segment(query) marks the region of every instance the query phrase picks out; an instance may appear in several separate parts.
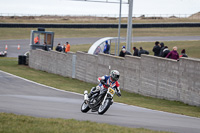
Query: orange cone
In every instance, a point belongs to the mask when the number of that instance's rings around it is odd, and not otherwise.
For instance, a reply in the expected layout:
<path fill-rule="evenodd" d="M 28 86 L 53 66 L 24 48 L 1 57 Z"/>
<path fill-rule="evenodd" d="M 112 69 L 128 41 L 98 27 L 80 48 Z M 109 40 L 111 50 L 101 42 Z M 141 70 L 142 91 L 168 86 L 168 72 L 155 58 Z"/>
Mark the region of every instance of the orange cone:
<path fill-rule="evenodd" d="M 8 48 L 7 43 L 5 46 L 5 50 L 9 49 Z"/>
<path fill-rule="evenodd" d="M 16 49 L 20 50 L 20 44 L 18 44 L 18 48 Z"/>

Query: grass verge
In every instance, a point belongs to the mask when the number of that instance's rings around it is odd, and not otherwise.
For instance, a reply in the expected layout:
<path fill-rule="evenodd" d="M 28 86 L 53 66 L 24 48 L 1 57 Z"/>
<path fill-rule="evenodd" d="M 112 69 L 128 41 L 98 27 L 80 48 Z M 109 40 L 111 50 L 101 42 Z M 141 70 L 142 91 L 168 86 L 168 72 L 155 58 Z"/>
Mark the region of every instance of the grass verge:
<path fill-rule="evenodd" d="M 15 58 L 0 58 L 0 70 L 2 70 L 13 74 L 30 80 L 50 86 L 60 89 L 70 91 L 81 93 L 85 90 L 89 90 L 88 91 L 92 88 L 90 87 L 97 86 L 94 84 L 88 83 L 80 81 L 75 79 L 64 77 L 58 75 L 47 73 L 45 72 L 32 69 L 26 66 L 22 66 L 17 64 L 17 59 Z M 115 102 L 120 102 L 125 103 L 130 105 L 134 105 L 151 109 L 169 112 L 186 115 L 196 117 L 200 117 L 200 107 L 191 106 L 180 102 L 164 100 L 143 96 L 133 93 L 129 93 L 125 91 L 122 90 L 122 97 L 118 98 L 119 97 L 114 97 Z"/>
<path fill-rule="evenodd" d="M 93 133 L 91 132 L 100 133 L 109 133 L 111 132 L 118 133 L 166 133 L 168 132 L 154 131 L 150 130 L 141 128 L 130 128 L 117 126 L 113 125 L 96 123 L 97 122 L 84 121 L 80 121 L 72 119 L 64 120 L 66 119 L 61 119 L 43 118 L 39 118 L 27 116 L 16 115 L 12 114 L 0 113 L 0 132 L 3 133 L 42 133 L 40 132 L 45 133 L 45 132 L 52 133 Z"/>
<path fill-rule="evenodd" d="M 118 29 L 116 28 L 91 28 L 85 29 L 87 28 L 76 29 L 78 28 L 46 28 L 46 31 L 53 31 L 55 34 L 55 38 L 60 38 L 87 37 L 117 37 L 118 35 Z M 199 36 L 200 34 L 200 27 L 192 27 L 190 28 L 133 28 L 132 30 L 133 36 Z M 35 28 L 0 28 L 0 40 L 17 39 L 29 39 L 30 37 L 30 31 L 33 30 L 38 30 Z M 127 30 L 126 28 L 122 28 L 121 31 L 121 37 L 125 37 L 127 34 Z"/>

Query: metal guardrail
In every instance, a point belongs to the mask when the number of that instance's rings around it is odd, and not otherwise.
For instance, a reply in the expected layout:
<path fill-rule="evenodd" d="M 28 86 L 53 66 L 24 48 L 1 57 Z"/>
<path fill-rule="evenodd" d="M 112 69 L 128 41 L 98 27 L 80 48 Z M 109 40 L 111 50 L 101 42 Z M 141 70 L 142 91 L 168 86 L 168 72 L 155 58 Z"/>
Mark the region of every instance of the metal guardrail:
<path fill-rule="evenodd" d="M 118 28 L 118 24 L 86 24 L 30 24 L 12 23 L 0 23 L 0 27 L 3 28 L 36 28 L 40 27 L 49 28 Z M 178 27 L 200 27 L 200 23 L 149 23 L 145 24 L 133 24 L 132 27 L 135 28 L 161 28 Z M 127 24 L 121 24 L 121 28 L 127 28 Z"/>

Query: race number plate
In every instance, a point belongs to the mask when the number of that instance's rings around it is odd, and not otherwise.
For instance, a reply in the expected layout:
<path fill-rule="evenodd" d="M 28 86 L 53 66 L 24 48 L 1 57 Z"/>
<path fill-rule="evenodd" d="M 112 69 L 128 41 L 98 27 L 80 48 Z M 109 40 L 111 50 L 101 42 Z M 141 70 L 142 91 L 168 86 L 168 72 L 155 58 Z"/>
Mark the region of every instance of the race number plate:
<path fill-rule="evenodd" d="M 111 93 L 113 95 L 115 92 L 116 91 L 111 88 L 109 88 L 109 93 Z"/>

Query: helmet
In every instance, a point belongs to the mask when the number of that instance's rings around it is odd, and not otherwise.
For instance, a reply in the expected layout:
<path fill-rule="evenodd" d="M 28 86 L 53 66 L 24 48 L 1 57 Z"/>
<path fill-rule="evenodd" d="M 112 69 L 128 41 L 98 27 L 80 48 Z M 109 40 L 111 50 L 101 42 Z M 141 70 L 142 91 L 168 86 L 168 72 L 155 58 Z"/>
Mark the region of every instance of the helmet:
<path fill-rule="evenodd" d="M 110 73 L 111 80 L 116 81 L 119 79 L 120 75 L 120 73 L 116 70 L 112 70 Z"/>

